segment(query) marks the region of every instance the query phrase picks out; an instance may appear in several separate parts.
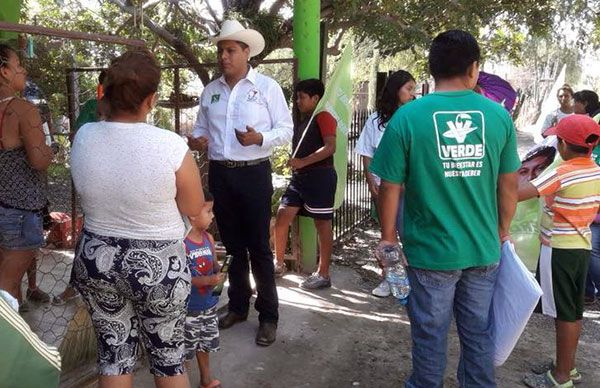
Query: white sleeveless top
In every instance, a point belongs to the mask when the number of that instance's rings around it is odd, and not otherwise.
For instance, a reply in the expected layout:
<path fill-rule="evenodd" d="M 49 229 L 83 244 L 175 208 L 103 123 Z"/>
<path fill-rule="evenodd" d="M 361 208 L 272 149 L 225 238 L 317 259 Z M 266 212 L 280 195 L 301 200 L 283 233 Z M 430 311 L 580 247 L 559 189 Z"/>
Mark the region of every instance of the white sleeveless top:
<path fill-rule="evenodd" d="M 175 133 L 144 123 L 103 122 L 87 123 L 79 129 L 73 143 L 71 158 L 72 177 L 77 191 L 81 197 L 81 203 L 85 217 L 85 228 L 91 232 L 106 236 L 134 239 L 157 240 L 183 239 L 184 225 L 175 200 L 176 192 L 175 173 L 180 167 L 188 149 L 186 142 Z"/>

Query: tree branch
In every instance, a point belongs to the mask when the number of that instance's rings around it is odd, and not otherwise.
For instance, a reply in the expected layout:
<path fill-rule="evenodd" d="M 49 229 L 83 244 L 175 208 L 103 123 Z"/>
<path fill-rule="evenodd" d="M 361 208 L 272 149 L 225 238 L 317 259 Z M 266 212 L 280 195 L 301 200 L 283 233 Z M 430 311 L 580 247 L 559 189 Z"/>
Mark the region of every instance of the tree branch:
<path fill-rule="evenodd" d="M 339 47 L 346 30 L 342 29 L 341 29 L 338 34 L 334 42 L 333 46 L 327 47 L 327 53 L 331 55 L 339 55 L 340 53 Z"/>
<path fill-rule="evenodd" d="M 200 23 L 199 23 L 184 10 L 181 8 L 179 4 L 175 3 L 173 3 L 174 6 L 184 18 L 185 20 L 197 28 L 205 32 L 207 36 L 212 34 L 212 33 L 208 27 Z M 204 21 L 208 24 L 209 22 L 204 19 L 200 18 L 200 20 Z"/>
<path fill-rule="evenodd" d="M 144 25 L 165 42 L 173 48 L 173 50 L 186 59 L 186 60 L 198 75 L 204 85 L 205 85 L 210 81 L 210 77 L 208 73 L 188 44 L 164 28 L 155 24 L 150 18 L 146 17 L 144 19 Z M 133 16 L 133 7 L 128 6 L 121 0 L 107 0 L 114 4 L 124 11 Z"/>
<path fill-rule="evenodd" d="M 162 1 L 163 0 L 149 0 L 149 1 L 144 4 L 143 3 L 142 9 L 147 9 L 153 7 Z"/>
<path fill-rule="evenodd" d="M 216 13 L 210 4 L 209 0 L 204 2 L 207 10 L 213 19 L 215 24 L 220 24 L 221 22 L 221 20 L 217 17 Z M 223 8 L 224 10 L 227 8 Z"/>
<path fill-rule="evenodd" d="M 287 3 L 287 0 L 276 0 L 271 6 L 268 12 L 272 16 L 276 16 L 281 8 Z"/>

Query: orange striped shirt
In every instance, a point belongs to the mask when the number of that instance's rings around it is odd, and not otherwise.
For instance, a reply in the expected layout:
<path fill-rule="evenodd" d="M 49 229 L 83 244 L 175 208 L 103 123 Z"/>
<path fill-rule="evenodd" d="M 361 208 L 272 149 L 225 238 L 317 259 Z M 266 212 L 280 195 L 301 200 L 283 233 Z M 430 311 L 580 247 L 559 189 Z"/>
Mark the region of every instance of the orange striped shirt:
<path fill-rule="evenodd" d="M 548 169 L 531 182 L 537 189 L 540 195 L 545 196 L 540 231 L 540 237 L 542 244 L 556 248 L 569 249 L 586 249 L 591 250 L 591 232 L 589 227 L 598 211 L 600 203 L 600 169 L 590 157 L 578 157 L 564 162 L 553 168 Z"/>

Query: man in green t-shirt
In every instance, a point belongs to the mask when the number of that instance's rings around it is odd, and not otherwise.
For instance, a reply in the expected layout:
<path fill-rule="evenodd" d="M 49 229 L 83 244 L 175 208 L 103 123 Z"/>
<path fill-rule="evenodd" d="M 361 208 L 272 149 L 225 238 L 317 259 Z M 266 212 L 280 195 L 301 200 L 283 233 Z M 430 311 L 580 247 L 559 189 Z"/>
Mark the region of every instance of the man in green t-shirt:
<path fill-rule="evenodd" d="M 453 312 L 455 317 L 461 344 L 461 355 L 457 374 L 462 386 L 495 387 L 493 356 L 494 349 L 490 329 L 490 306 L 497 273 L 501 242 L 509 238 L 509 226 L 517 204 L 517 170 L 520 165 L 516 145 L 516 134 L 511 118 L 502 106 L 474 92 L 479 72 L 480 49 L 475 38 L 466 31 L 452 30 L 438 35 L 432 43 L 429 55 L 429 66 L 436 83 L 435 92 L 398 109 L 388 124 L 380 145 L 375 154 L 370 170 L 383 179 L 378 200 L 381 208 L 382 245 L 398 243 L 395 222 L 401 185 L 405 186 L 404 233 L 403 248 L 409 264 L 408 273 L 412 289 L 408 303 L 408 312 L 411 322 L 413 371 L 405 387 L 442 387 L 446 361 L 447 335 Z"/>

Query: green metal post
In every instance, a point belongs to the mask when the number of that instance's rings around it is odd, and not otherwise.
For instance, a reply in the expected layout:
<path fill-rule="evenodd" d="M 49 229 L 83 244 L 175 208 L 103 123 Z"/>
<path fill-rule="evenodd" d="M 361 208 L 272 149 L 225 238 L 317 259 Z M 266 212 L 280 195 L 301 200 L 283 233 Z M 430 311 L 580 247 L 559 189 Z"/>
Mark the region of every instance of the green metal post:
<path fill-rule="evenodd" d="M 294 52 L 298 62 L 298 78 L 301 80 L 311 78 L 319 78 L 320 74 L 320 0 L 294 0 L 293 35 Z M 316 266 L 317 252 L 317 233 L 312 219 L 305 217 L 299 217 L 300 242 L 302 257 L 302 269 L 307 272 L 312 272 Z"/>

